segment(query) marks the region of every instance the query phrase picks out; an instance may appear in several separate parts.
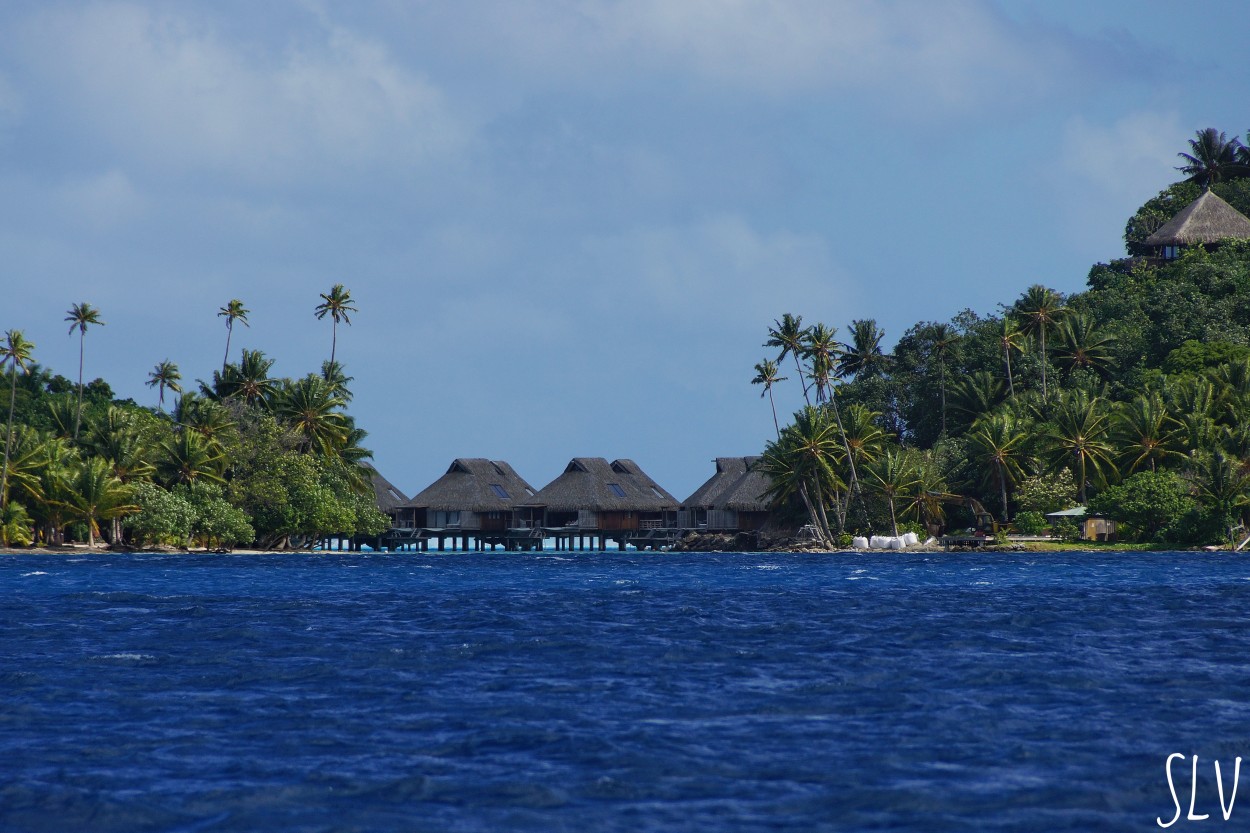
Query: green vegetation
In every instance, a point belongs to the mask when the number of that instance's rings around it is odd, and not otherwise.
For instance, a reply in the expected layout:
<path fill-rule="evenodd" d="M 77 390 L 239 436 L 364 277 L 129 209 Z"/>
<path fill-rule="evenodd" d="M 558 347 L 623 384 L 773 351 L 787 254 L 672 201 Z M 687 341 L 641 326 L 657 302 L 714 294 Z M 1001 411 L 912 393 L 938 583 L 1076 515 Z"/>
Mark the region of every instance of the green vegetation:
<path fill-rule="evenodd" d="M 1228 543 L 1230 531 L 1246 526 L 1250 501 L 1250 240 L 1227 240 L 1215 247 L 1187 246 L 1175 260 L 1152 259 L 1142 241 L 1207 187 L 1244 213 L 1250 214 L 1250 149 L 1216 131 L 1200 130 L 1178 168 L 1187 177 L 1150 200 L 1129 219 L 1124 238 L 1130 257 L 1093 266 L 1086 291 L 1067 296 L 1038 283 L 985 317 L 967 309 L 948 322 L 919 322 L 904 333 L 889 356 L 881 352 L 882 333 L 874 321 L 853 321 L 845 345 L 825 324 L 804 327 L 801 316 L 786 314 L 770 328 L 764 346 L 779 350 L 757 366 L 755 382 L 771 395 L 779 364 L 791 356 L 807 405 L 764 447 L 763 466 L 772 479 L 774 507 L 783 520 L 810 525 L 829 543 L 850 532 L 893 530 L 900 516 L 936 529 L 970 526 L 971 516 L 931 499 L 932 492 L 955 492 L 977 498 L 997 517 L 1033 534 L 1046 527 L 1044 514 L 1081 503 L 1120 522 L 1120 537 L 1143 544 Z M 1053 531 L 1074 536 L 1072 523 Z"/>
<path fill-rule="evenodd" d="M 236 320 L 247 324 L 248 310 L 235 298 L 218 313 L 227 323 L 227 362 L 195 391 L 183 392 L 179 367 L 167 359 L 156 364 L 145 383 L 159 392 L 155 409 L 116 399 L 102 379 L 83 384 L 81 355 L 87 326 L 102 324 L 99 311 L 86 303 L 74 304 L 68 318 L 81 341 L 78 383 L 53 374 L 34 362 L 35 345 L 11 329 L 0 346 L 0 370 L 7 371 L 9 408 L 4 426 L 4 461 L 0 476 L 0 544 L 7 546 L 105 540 L 117 546 L 201 546 L 227 549 L 243 544 L 269 549 L 305 545 L 328 535 L 378 534 L 389 522 L 376 508 L 367 460 L 372 454 L 362 446 L 365 436 L 345 410 L 351 397 L 343 367 L 333 360 L 322 363 L 321 372 L 294 379 L 271 376 L 274 361 L 259 351 L 244 350 L 238 363 L 228 362 L 230 333 Z M 315 313 L 346 321 L 345 310 L 354 312 L 349 294 L 338 284 Z M 181 394 L 168 414 L 164 407 L 166 391 Z"/>

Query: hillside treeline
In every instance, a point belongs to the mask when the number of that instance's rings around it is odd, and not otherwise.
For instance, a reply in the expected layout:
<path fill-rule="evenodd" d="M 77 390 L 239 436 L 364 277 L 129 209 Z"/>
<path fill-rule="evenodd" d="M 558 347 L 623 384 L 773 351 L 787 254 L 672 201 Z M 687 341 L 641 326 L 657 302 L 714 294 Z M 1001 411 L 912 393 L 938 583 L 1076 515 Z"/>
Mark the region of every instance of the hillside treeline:
<path fill-rule="evenodd" d="M 1192 246 L 1171 262 L 1147 258 L 1141 241 L 1209 187 L 1243 212 L 1250 212 L 1250 150 L 1226 140 L 1214 156 L 1202 150 L 1214 131 L 1201 131 L 1180 169 L 1190 176 L 1150 200 L 1127 222 L 1125 240 L 1130 257 L 1092 267 L 1085 291 L 1066 296 L 1039 282 L 989 312 L 964 310 L 949 321 L 917 322 L 884 353 L 885 335 L 872 320 L 852 321 L 843 340 L 833 328 L 788 314 L 774 321 L 765 344 L 778 352 L 756 366 L 755 382 L 768 394 L 775 385 L 801 384 L 808 402 L 763 450 L 778 509 L 796 522 L 810 523 L 831 540 L 852 531 L 888 530 L 900 521 L 927 525 L 931 530 L 972 521 L 935 495 L 952 492 L 978 499 L 1000 520 L 1028 533 L 1046 526 L 1042 514 L 1081 504 L 1120 521 L 1122 537 L 1189 544 L 1224 541 L 1245 522 L 1250 493 L 1250 241 L 1228 241 L 1213 250 Z M 1206 157 L 1225 160 L 1224 168 L 1193 163 Z"/>

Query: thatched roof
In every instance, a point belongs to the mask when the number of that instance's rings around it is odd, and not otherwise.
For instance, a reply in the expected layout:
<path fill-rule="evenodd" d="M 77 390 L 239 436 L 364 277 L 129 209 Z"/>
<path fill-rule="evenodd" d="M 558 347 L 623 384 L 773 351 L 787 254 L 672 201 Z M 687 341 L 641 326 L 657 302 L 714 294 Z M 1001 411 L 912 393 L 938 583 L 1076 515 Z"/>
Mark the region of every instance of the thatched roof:
<path fill-rule="evenodd" d="M 546 506 L 549 510 L 562 511 L 586 510 L 597 511 L 663 511 L 677 509 L 677 500 L 647 475 L 631 460 L 619 459 L 610 463 L 604 458 L 574 458 L 568 465 L 564 472 L 524 504 L 534 506 Z"/>
<path fill-rule="evenodd" d="M 770 499 L 764 495 L 772 485 L 771 480 L 764 472 L 758 470 L 756 464 L 761 458 L 757 456 L 745 458 L 745 470 L 740 477 L 715 499 L 714 508 L 731 510 L 741 512 L 760 512 L 769 510 Z"/>
<path fill-rule="evenodd" d="M 1151 246 L 1210 244 L 1233 238 L 1250 238 L 1250 220 L 1213 192 L 1207 190 L 1146 239 L 1143 244 Z"/>
<path fill-rule="evenodd" d="M 748 458 L 738 457 L 717 457 L 715 461 L 715 473 L 680 505 L 684 508 L 711 508 L 722 494 L 746 473 Z"/>
<path fill-rule="evenodd" d="M 369 471 L 378 509 L 385 514 L 392 514 L 401 506 L 407 503 L 408 498 L 368 462 L 362 462 L 361 466 Z"/>
<path fill-rule="evenodd" d="M 405 504 L 406 508 L 421 508 L 438 511 L 470 511 L 479 513 L 493 511 L 507 511 L 517 504 L 530 502 L 535 490 L 504 461 L 493 461 L 482 458 L 456 458 L 445 474 Z"/>

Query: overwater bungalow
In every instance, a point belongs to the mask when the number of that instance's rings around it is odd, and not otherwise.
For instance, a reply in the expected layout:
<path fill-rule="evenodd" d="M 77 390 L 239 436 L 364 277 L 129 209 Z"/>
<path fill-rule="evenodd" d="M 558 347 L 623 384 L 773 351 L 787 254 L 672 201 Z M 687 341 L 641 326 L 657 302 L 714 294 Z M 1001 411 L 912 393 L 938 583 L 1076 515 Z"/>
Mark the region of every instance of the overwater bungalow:
<path fill-rule="evenodd" d="M 1182 209 L 1171 219 L 1143 241 L 1146 246 L 1152 247 L 1154 260 L 1167 261 L 1177 258 L 1185 247 L 1201 245 L 1211 250 L 1227 239 L 1250 239 L 1250 219 L 1236 210 L 1233 206 L 1209 190 L 1205 190 L 1198 198 Z"/>
<path fill-rule="evenodd" d="M 715 460 L 716 470 L 710 478 L 682 503 L 679 512 L 679 525 L 684 529 L 723 532 L 754 531 L 760 528 L 769 518 L 769 500 L 764 496 L 770 484 L 767 476 L 755 470 L 754 465 L 761 458 L 753 457 L 722 457 Z"/>
<path fill-rule="evenodd" d="M 390 519 L 391 527 L 400 526 L 403 505 L 409 499 L 375 468 L 365 460 L 361 465 L 369 474 L 377 508 Z M 358 551 L 364 544 L 376 550 L 388 545 L 389 532 L 378 535 L 348 535 L 344 533 L 336 533 L 323 536 L 317 544 L 323 550 L 344 549 Z"/>
<path fill-rule="evenodd" d="M 362 466 L 370 472 L 371 481 L 378 509 L 390 518 L 392 526 L 400 526 L 401 507 L 408 502 L 409 498 L 396 487 L 375 468 L 367 462 L 362 462 Z"/>
<path fill-rule="evenodd" d="M 507 462 L 476 458 L 456 458 L 445 474 L 402 506 L 399 526 L 411 530 L 424 548 L 430 540 L 437 540 L 440 550 L 447 540 L 467 550 L 471 539 L 477 549 L 507 543 L 507 535 L 515 505 L 532 499 L 537 492 Z"/>
<path fill-rule="evenodd" d="M 744 457 L 745 471 L 716 498 L 709 513 L 709 520 L 715 520 L 727 530 L 742 532 L 756 531 L 763 527 L 771 517 L 770 500 L 766 494 L 772 485 L 769 476 L 758 469 L 757 464 L 761 457 Z"/>
<path fill-rule="evenodd" d="M 677 501 L 631 460 L 619 459 L 610 463 L 604 458 L 579 457 L 570 461 L 563 473 L 528 500 L 518 505 L 515 514 L 515 526 L 525 528 L 542 528 L 558 545 L 605 548 L 608 540 L 615 540 L 621 550 L 631 543 L 637 546 L 658 546 L 671 542 L 676 525 Z"/>
<path fill-rule="evenodd" d="M 679 505 L 678 524 L 681 529 L 708 530 L 729 529 L 723 517 L 713 514 L 717 500 L 746 473 L 748 461 L 756 458 L 736 457 L 719 457 L 714 459 L 715 467 L 714 474 Z"/>

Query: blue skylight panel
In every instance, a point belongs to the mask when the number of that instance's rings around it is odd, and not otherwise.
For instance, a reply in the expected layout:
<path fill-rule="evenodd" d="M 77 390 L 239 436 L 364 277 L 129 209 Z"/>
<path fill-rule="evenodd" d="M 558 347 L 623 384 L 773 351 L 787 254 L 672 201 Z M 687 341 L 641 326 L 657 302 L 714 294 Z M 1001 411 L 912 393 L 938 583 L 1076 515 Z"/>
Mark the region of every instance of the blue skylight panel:
<path fill-rule="evenodd" d="M 505 489 L 499 484 L 490 484 L 491 488 L 497 497 L 501 499 L 509 499 L 509 496 Z"/>

